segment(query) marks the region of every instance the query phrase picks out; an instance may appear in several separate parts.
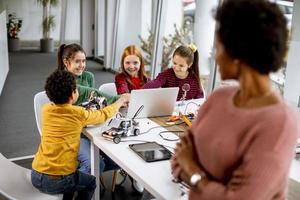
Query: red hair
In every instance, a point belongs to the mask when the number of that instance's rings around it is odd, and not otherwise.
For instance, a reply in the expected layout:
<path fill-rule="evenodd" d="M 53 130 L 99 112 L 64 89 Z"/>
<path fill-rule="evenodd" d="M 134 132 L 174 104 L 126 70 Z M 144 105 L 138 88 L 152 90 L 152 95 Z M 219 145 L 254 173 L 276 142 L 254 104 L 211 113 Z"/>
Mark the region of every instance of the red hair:
<path fill-rule="evenodd" d="M 141 81 L 142 85 L 143 84 L 147 81 L 147 75 L 145 72 L 145 64 L 144 59 L 140 50 L 134 45 L 129 45 L 131 46 L 127 46 L 124 50 L 121 59 L 121 70 L 122 72 L 125 76 L 127 81 L 131 84 L 132 84 L 131 80 L 131 76 L 125 71 L 124 62 L 125 58 L 130 55 L 134 55 L 138 57 L 140 61 L 140 68 L 138 72 L 138 76 Z"/>

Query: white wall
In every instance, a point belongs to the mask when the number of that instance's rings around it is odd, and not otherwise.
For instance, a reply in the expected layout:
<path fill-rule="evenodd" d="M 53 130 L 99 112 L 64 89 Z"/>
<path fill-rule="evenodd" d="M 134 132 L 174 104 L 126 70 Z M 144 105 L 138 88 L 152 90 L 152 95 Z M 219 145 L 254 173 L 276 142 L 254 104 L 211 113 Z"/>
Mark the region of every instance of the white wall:
<path fill-rule="evenodd" d="M 0 62 L 1 60 L 0 69 L 0 96 L 2 91 L 9 69 L 8 56 L 7 40 L 6 21 L 6 11 L 4 10 L 0 15 Z"/>
<path fill-rule="evenodd" d="M 94 43 L 95 39 L 94 34 L 94 30 L 92 29 L 93 25 L 95 22 L 94 7 L 95 9 L 95 1 L 93 0 L 82 0 L 81 3 L 81 29 L 80 27 L 81 33 L 81 45 L 84 50 L 85 50 L 87 58 L 88 57 L 93 57 L 93 52 L 95 45 Z"/>
<path fill-rule="evenodd" d="M 152 17 L 152 1 L 148 0 L 120 0 L 120 8 L 117 35 L 117 41 L 116 50 L 114 58 L 114 62 L 112 64 L 114 69 L 117 70 L 119 69 L 120 65 L 121 56 L 125 47 L 129 45 L 133 44 L 139 47 L 141 46 L 141 42 L 137 35 L 141 35 L 144 39 L 148 37 L 149 32 L 147 31 L 151 29 Z M 169 0 L 167 5 L 163 11 L 166 16 L 162 22 L 161 27 L 163 31 L 163 35 L 167 37 L 170 34 L 174 34 L 175 31 L 174 26 L 175 23 L 179 29 L 183 21 L 183 14 L 182 16 L 183 9 L 181 0 Z M 161 64 L 161 61 L 158 63 Z"/>
<path fill-rule="evenodd" d="M 213 47 L 214 36 L 215 26 L 215 21 L 212 16 L 212 9 L 216 7 L 218 4 L 217 0 L 196 0 L 196 8 L 197 10 L 195 14 L 194 35 L 194 39 L 196 44 L 198 48 L 199 56 L 200 74 L 203 75 L 208 75 L 210 72 L 211 66 L 209 61 Z"/>
<path fill-rule="evenodd" d="M 166 8 L 167 9 L 162 12 L 166 12 L 165 17 L 166 15 L 165 21 L 161 23 L 165 23 L 164 26 L 164 35 L 165 37 L 172 33 L 172 36 L 175 32 L 174 25 L 175 23 L 178 29 L 181 27 L 181 26 L 183 22 L 183 9 L 182 0 L 168 0 Z"/>
<path fill-rule="evenodd" d="M 80 41 L 80 0 L 68 0 L 67 8 L 66 25 L 66 30 L 65 37 L 67 41 L 69 40 L 76 41 Z M 57 27 L 58 29 L 58 26 Z"/>
<path fill-rule="evenodd" d="M 96 42 L 95 51 L 95 57 L 102 56 L 104 56 L 105 52 L 105 13 L 106 1 L 104 0 L 96 0 L 95 3 L 95 38 Z"/>
<path fill-rule="evenodd" d="M 141 25 L 142 21 L 141 14 L 142 16 L 141 10 L 142 12 L 142 1 L 138 0 L 121 0 L 120 2 L 118 27 L 117 34 L 117 38 L 116 43 L 117 41 L 115 56 L 114 61 L 112 64 L 114 69 L 117 70 L 119 69 L 120 65 L 121 56 L 125 47 L 132 44 L 139 46 L 140 46 L 140 40 L 138 39 L 138 35 L 140 35 L 142 31 Z"/>
<path fill-rule="evenodd" d="M 1 0 L 4 8 L 6 9 L 7 15 L 14 12 L 17 16 L 23 20 L 23 24 L 21 30 L 19 34 L 19 38 L 23 41 L 39 41 L 42 36 L 42 5 L 37 4 L 36 0 Z M 80 34 L 79 30 L 80 26 L 79 27 L 80 20 L 79 16 L 80 12 L 79 9 L 80 3 L 79 5 L 79 0 L 68 0 L 68 10 L 66 30 L 66 40 L 79 40 Z M 60 4 L 51 10 L 52 14 L 55 15 L 56 27 L 51 33 L 51 37 L 55 39 L 55 40 L 59 40 L 59 36 L 60 18 L 61 13 L 60 9 L 62 4 Z"/>
<path fill-rule="evenodd" d="M 104 67 L 107 69 L 112 68 L 113 58 L 114 60 L 113 53 L 113 47 L 114 41 L 113 43 L 114 35 L 114 24 L 116 15 L 116 11 L 117 1 L 119 0 L 107 0 L 107 6 L 106 4 L 107 13 L 105 25 L 105 54 Z"/>
<path fill-rule="evenodd" d="M 299 54 L 300 50 L 300 1 L 296 0 L 295 2 L 294 0 L 294 5 L 292 23 L 292 38 L 290 44 L 290 49 L 288 55 L 286 74 L 286 79 L 284 91 L 284 97 L 287 101 L 293 105 L 297 106 L 298 105 L 299 107 L 300 88 L 300 84 L 299 80 L 300 74 L 300 58 Z"/>
<path fill-rule="evenodd" d="M 149 35 L 149 30 L 151 30 L 152 18 L 151 13 L 152 15 L 153 4 L 152 6 L 152 1 L 148 0 L 141 0 L 142 2 L 141 9 L 141 13 L 144 13 L 141 16 L 141 31 L 140 36 L 141 34 L 142 38 L 147 38 Z"/>

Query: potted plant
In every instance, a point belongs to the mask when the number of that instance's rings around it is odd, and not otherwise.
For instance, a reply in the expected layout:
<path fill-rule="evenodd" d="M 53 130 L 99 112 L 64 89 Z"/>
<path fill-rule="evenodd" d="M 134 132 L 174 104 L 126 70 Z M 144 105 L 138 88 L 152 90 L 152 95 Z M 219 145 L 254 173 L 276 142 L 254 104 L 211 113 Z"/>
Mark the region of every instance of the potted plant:
<path fill-rule="evenodd" d="M 20 32 L 22 25 L 22 20 L 18 18 L 17 18 L 15 13 L 13 13 L 8 15 L 7 31 L 8 43 L 8 47 L 9 51 L 18 51 L 20 48 L 18 34 Z"/>
<path fill-rule="evenodd" d="M 43 18 L 42 25 L 43 33 L 43 37 L 40 41 L 40 44 L 41 52 L 53 52 L 54 50 L 54 42 L 53 38 L 51 38 L 50 34 L 52 29 L 53 30 L 56 24 L 55 23 L 55 16 L 53 15 L 51 15 L 51 7 L 59 5 L 58 4 L 59 0 L 37 0 L 37 2 L 43 6 Z"/>
<path fill-rule="evenodd" d="M 178 28 L 175 23 L 174 26 L 174 34 L 170 34 L 166 37 L 163 37 L 163 48 L 162 67 L 162 71 L 168 68 L 174 50 L 180 45 L 188 44 L 192 42 L 191 27 L 187 26 L 180 28 Z M 140 35 L 138 36 L 140 40 L 141 44 L 141 48 L 144 52 L 146 55 L 145 60 L 145 64 L 150 66 L 152 58 L 152 53 L 154 40 L 154 36 L 150 29 L 149 34 L 148 38 L 144 39 Z"/>

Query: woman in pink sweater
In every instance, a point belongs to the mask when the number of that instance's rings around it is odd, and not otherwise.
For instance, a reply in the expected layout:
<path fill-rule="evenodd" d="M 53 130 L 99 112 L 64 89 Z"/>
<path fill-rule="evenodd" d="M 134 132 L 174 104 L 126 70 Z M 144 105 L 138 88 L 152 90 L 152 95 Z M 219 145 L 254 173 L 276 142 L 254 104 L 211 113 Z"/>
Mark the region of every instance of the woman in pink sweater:
<path fill-rule="evenodd" d="M 287 190 L 288 175 L 299 130 L 298 118 L 295 112 L 285 104 L 281 97 L 273 91 L 268 74 L 275 71 L 283 64 L 283 59 L 287 50 L 287 40 L 288 36 L 285 18 L 277 6 L 269 1 L 255 0 L 225 0 L 217 10 L 215 18 L 217 23 L 216 36 L 216 61 L 219 66 L 220 75 L 223 80 L 232 79 L 238 80 L 240 84 L 238 87 L 222 87 L 211 94 L 205 103 L 200 109 L 198 115 L 187 134 L 181 138 L 181 142 L 177 144 L 175 154 L 172 160 L 172 172 L 175 178 L 180 179 L 191 185 L 189 199 L 203 199 L 220 200 L 224 199 L 251 200 L 258 200 L 285 199 Z"/>

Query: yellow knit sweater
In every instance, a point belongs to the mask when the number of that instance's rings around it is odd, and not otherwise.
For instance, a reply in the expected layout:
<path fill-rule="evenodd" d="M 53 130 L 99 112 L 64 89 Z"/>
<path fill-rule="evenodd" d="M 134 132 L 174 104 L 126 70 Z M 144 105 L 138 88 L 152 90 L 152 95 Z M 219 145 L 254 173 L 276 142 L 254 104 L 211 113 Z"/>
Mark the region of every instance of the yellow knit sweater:
<path fill-rule="evenodd" d="M 116 104 L 109 105 L 103 109 L 95 111 L 88 111 L 81 107 L 68 104 L 55 104 L 51 103 L 44 106 L 42 110 L 42 133 L 41 142 L 32 164 L 33 169 L 41 173 L 52 175 L 67 175 L 75 172 L 78 164 L 77 158 L 80 142 L 80 135 L 83 127 L 87 125 L 103 123 L 104 122 L 115 114 L 118 108 Z"/>

